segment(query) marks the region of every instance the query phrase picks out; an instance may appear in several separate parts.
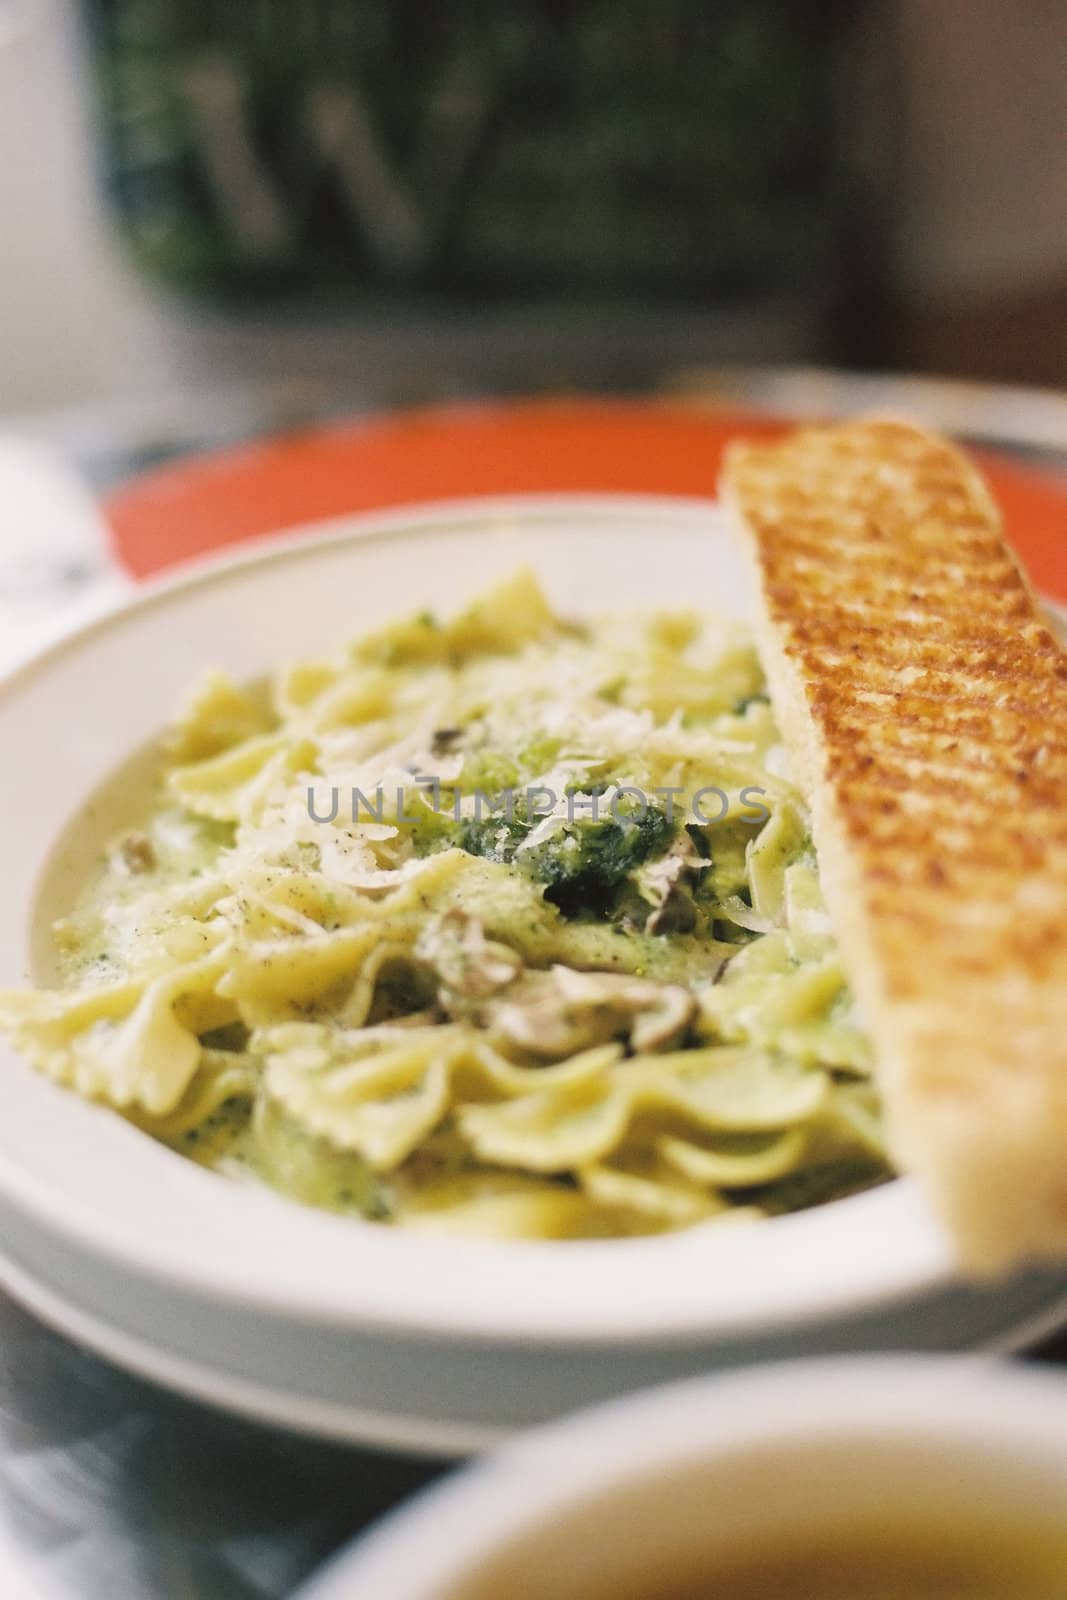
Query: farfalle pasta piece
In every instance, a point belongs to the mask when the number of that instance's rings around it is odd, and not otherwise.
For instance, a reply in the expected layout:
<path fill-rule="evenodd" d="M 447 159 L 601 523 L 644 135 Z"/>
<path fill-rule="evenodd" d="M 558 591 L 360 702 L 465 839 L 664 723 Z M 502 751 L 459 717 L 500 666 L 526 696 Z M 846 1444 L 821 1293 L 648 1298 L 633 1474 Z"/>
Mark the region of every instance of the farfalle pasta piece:
<path fill-rule="evenodd" d="M 335 1003 L 341 1006 L 348 1000 L 363 963 L 380 943 L 381 933 L 377 924 L 369 923 L 313 936 L 294 936 L 271 941 L 259 941 L 233 950 L 226 973 L 220 982 L 220 993 L 233 1001 L 241 1019 L 250 1027 L 261 1027 L 306 1015 L 310 1009 Z"/>
<path fill-rule="evenodd" d="M 169 731 L 166 746 L 169 759 L 178 763 L 201 762 L 267 731 L 273 720 L 264 695 L 236 683 L 226 674 L 217 670 L 209 670 L 199 682 Z"/>
<path fill-rule="evenodd" d="M 784 923 L 786 914 L 785 870 L 805 837 L 804 825 L 796 804 L 789 801 L 780 801 L 775 806 L 768 821 L 749 845 L 747 861 L 753 910 L 780 926 Z"/>
<path fill-rule="evenodd" d="M 112 1106 L 160 1116 L 174 1109 L 190 1085 L 202 1057 L 199 1034 L 233 1020 L 234 1010 L 215 991 L 225 967 L 225 951 L 220 951 L 148 982 L 126 981 L 89 991 L 42 991 L 0 997 L 0 1023 L 30 1061 L 54 1080 Z"/>
<path fill-rule="evenodd" d="M 826 1077 L 749 1051 L 720 1048 L 622 1060 L 621 1046 L 608 1045 L 583 1053 L 579 1060 L 595 1065 L 595 1071 L 572 1082 L 540 1088 L 526 1096 L 495 1105 L 461 1106 L 456 1114 L 460 1130 L 481 1159 L 541 1171 L 569 1171 L 599 1162 L 623 1142 L 637 1113 L 668 1113 L 701 1128 L 741 1131 L 781 1128 L 813 1116 L 825 1102 L 829 1086 Z"/>
<path fill-rule="evenodd" d="M 466 1046 L 461 1030 L 445 1026 L 420 1029 L 390 1029 L 362 1041 L 365 1050 L 348 1058 L 324 1037 L 296 1045 L 278 1032 L 265 1040 L 265 1090 L 301 1125 L 338 1148 L 359 1152 L 376 1170 L 387 1171 L 401 1163 L 441 1121 L 450 1103 L 450 1071 L 453 1060 Z"/>
<path fill-rule="evenodd" d="M 279 784 L 289 777 L 309 766 L 315 760 L 315 747 L 309 740 L 294 738 L 284 731 L 254 737 L 205 760 L 174 768 L 168 775 L 168 787 L 173 796 L 192 814 L 222 821 L 239 821 L 256 817 Z"/>
<path fill-rule="evenodd" d="M 553 1068 L 526 1068 L 512 1063 L 478 1039 L 471 1029 L 455 1024 L 337 1029 L 324 1024 L 300 1023 L 260 1030 L 253 1044 L 266 1062 L 264 1089 L 300 1125 L 338 1149 L 359 1151 L 374 1168 L 384 1171 L 401 1163 L 467 1095 L 513 1097 L 548 1092 L 562 1096 L 599 1078 L 620 1052 L 616 1047 L 571 1058 Z"/>
<path fill-rule="evenodd" d="M 595 1200 L 577 1188 L 564 1187 L 551 1180 L 516 1174 L 478 1173 L 431 1183 L 418 1193 L 399 1219 L 401 1226 L 417 1232 L 446 1237 L 525 1240 L 563 1239 L 628 1231 L 626 1215 Z"/>
<path fill-rule="evenodd" d="M 687 1227 L 709 1219 L 729 1209 L 728 1203 L 707 1186 L 689 1180 L 685 1174 L 652 1156 L 628 1165 L 606 1162 L 581 1168 L 579 1178 L 584 1191 L 597 1205 L 639 1213 L 654 1227 L 671 1228 Z"/>
<path fill-rule="evenodd" d="M 660 1136 L 655 1143 L 656 1151 L 665 1163 L 697 1184 L 718 1190 L 751 1188 L 775 1181 L 797 1168 L 803 1158 L 811 1136 L 809 1127 L 803 1125 L 787 1127 L 764 1135 L 720 1136 L 717 1140 L 700 1142 L 668 1135 Z"/>
<path fill-rule="evenodd" d="M 249 1053 L 207 1048 L 203 1048 L 194 1074 L 180 1100 L 168 1111 L 153 1115 L 146 1113 L 132 1116 L 140 1126 L 161 1140 L 175 1140 L 200 1128 L 228 1102 L 239 1100 L 252 1104 L 261 1078 L 261 1062 Z"/>

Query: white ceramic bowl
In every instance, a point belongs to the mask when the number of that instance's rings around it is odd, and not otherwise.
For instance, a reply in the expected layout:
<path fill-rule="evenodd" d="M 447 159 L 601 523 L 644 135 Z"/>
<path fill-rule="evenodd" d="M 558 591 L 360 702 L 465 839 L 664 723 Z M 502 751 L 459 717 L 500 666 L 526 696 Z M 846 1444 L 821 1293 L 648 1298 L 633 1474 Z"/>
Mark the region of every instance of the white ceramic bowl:
<path fill-rule="evenodd" d="M 713 1594 L 716 1559 L 842 1528 L 902 1525 L 1063 1529 L 1067 1490 L 1067 1379 L 983 1362 L 885 1358 L 794 1364 L 656 1389 L 571 1418 L 512 1443 L 392 1515 L 299 1591 L 299 1600 L 492 1600 L 520 1593 L 529 1600 L 577 1600 L 635 1592 Z M 666 1582 L 678 1570 L 706 1574 L 689 1589 Z M 1067 1597 L 1067 1571 L 1048 1599 Z"/>
<path fill-rule="evenodd" d="M 1063 1292 L 1060 1278 L 1031 1275 L 995 1289 L 967 1290 L 954 1283 L 950 1249 L 909 1182 L 749 1229 L 707 1226 L 657 1239 L 532 1245 L 431 1239 L 322 1214 L 201 1170 L 112 1115 L 54 1087 L 6 1054 L 3 1060 L 5 1107 L 0 1127 L 0 1244 L 6 1285 L 47 1317 L 126 1364 L 209 1399 L 319 1431 L 437 1450 L 465 1450 L 593 1399 L 745 1357 L 889 1346 L 974 1347 L 1045 1314 Z M 156 731 L 202 667 L 215 664 L 243 678 L 426 604 L 447 611 L 523 561 L 531 564 L 566 611 L 694 603 L 743 615 L 746 595 L 713 505 L 672 500 L 586 497 L 489 502 L 357 519 L 273 542 L 166 582 L 38 658 L 0 691 L 0 882 L 0 986 L 26 981 L 40 877 L 55 840 L 96 785 Z"/>

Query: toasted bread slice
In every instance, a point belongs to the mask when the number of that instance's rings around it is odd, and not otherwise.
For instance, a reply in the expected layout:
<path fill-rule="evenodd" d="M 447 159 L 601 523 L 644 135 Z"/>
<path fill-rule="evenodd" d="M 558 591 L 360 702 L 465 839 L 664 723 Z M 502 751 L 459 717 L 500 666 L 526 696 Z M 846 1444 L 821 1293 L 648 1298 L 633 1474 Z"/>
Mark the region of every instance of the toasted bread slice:
<path fill-rule="evenodd" d="M 755 570 L 761 615 L 760 645 L 776 712 L 811 809 L 826 899 L 875 1051 L 896 1164 L 921 1178 L 971 1269 L 992 1273 L 1026 1258 L 1067 1258 L 1067 663 L 1002 535 L 997 507 L 974 465 L 942 439 L 899 421 L 868 421 L 798 432 L 779 443 L 734 447 L 725 466 L 722 497 Z"/>

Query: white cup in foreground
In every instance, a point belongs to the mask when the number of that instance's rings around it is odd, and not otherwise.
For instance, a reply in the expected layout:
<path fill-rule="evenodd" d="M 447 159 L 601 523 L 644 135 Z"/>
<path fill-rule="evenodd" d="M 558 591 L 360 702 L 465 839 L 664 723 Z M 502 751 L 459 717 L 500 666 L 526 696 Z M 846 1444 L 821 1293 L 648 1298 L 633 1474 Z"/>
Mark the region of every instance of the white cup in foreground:
<path fill-rule="evenodd" d="M 415 1500 L 338 1558 L 300 1594 L 303 1600 L 670 1600 L 916 1600 L 1067 1600 L 1067 1378 L 976 1360 L 874 1359 L 800 1363 L 691 1382 L 637 1395 L 528 1435 Z"/>

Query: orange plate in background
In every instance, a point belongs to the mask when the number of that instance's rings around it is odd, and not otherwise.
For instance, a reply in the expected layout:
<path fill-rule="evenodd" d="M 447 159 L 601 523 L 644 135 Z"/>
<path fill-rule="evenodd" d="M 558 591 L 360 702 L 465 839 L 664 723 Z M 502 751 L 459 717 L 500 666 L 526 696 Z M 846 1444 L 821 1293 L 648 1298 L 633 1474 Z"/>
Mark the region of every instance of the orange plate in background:
<path fill-rule="evenodd" d="M 773 436 L 790 424 L 764 414 L 633 402 L 577 399 L 439 407 L 331 425 L 181 461 L 132 480 L 112 493 L 106 507 L 120 560 L 138 578 L 254 537 L 345 513 L 477 495 L 534 492 L 625 492 L 712 497 L 725 445 L 738 437 Z M 982 463 L 1004 512 L 1008 534 L 1039 589 L 1067 603 L 1067 483 L 1003 458 L 982 454 Z"/>

